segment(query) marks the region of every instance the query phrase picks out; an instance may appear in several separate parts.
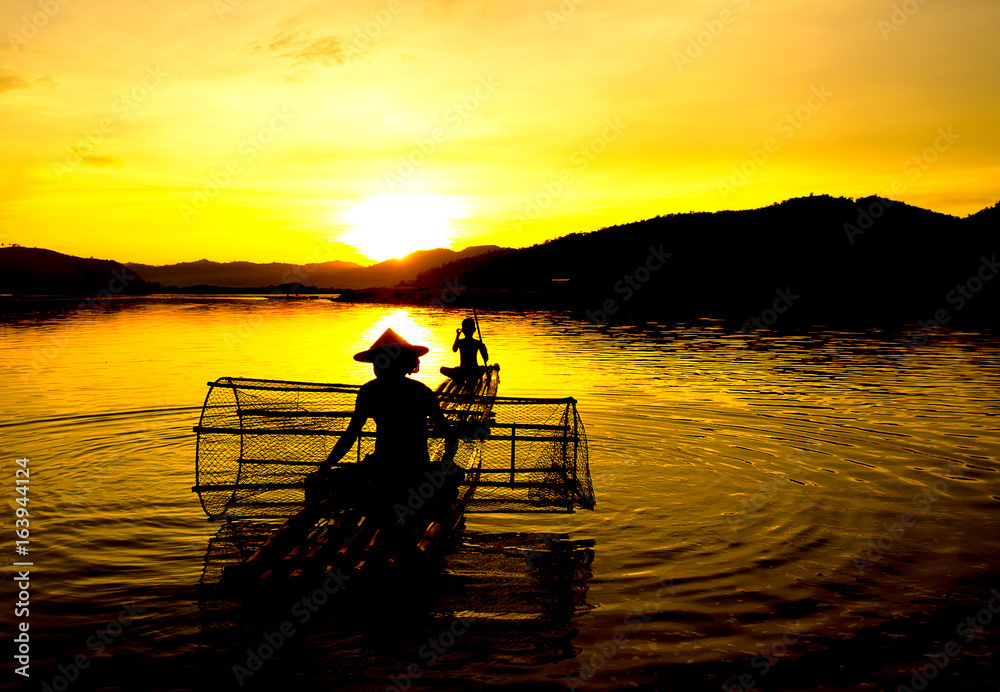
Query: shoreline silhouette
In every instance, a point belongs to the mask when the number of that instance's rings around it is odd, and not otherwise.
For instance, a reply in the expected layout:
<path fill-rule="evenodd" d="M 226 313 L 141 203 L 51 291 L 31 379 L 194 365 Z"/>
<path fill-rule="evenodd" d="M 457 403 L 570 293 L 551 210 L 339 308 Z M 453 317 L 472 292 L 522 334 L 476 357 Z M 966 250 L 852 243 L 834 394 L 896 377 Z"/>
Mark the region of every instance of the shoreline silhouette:
<path fill-rule="evenodd" d="M 665 321 L 712 317 L 753 324 L 754 331 L 828 324 L 879 327 L 916 323 L 923 327 L 996 326 L 1000 292 L 992 283 L 997 273 L 995 229 L 1000 218 L 1000 203 L 962 219 L 875 197 L 854 200 L 820 195 L 792 199 L 757 210 L 678 214 L 565 236 L 523 249 L 479 247 L 460 252 L 428 251 L 352 271 L 374 279 L 366 287 L 320 284 L 318 265 L 302 265 L 295 282 L 248 288 L 204 285 L 182 287 L 157 285 L 133 270 L 136 265 L 71 257 L 43 249 L 0 247 L 1 293 L 25 296 L 43 294 L 113 297 L 124 295 L 212 293 L 325 294 L 340 302 L 468 307 L 470 297 L 463 287 L 473 285 L 481 305 L 491 308 L 564 309 L 600 325 L 648 319 Z M 0 298 L 0 312 L 17 311 L 10 297 Z M 428 257 L 460 258 L 427 268 Z M 392 268 L 392 282 L 378 282 Z"/>

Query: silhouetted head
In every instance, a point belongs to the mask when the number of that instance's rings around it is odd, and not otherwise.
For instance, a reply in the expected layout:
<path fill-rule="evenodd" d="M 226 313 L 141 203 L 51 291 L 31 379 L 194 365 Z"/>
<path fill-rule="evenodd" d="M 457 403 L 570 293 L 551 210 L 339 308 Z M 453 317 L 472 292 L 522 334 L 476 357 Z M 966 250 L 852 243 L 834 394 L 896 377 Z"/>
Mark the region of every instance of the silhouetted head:
<path fill-rule="evenodd" d="M 374 372 L 377 377 L 392 376 L 405 376 L 419 371 L 419 358 L 430 350 L 424 346 L 413 345 L 390 328 L 383 333 L 370 349 L 358 353 L 353 357 L 356 361 L 372 363 Z"/>
<path fill-rule="evenodd" d="M 412 351 L 401 351 L 390 349 L 384 349 L 373 361 L 373 371 L 376 377 L 380 378 L 387 377 L 402 377 L 419 372 L 420 360 Z"/>
<path fill-rule="evenodd" d="M 466 318 L 462 323 L 462 331 L 466 336 L 471 337 L 475 333 L 476 329 L 476 321 L 472 318 Z"/>

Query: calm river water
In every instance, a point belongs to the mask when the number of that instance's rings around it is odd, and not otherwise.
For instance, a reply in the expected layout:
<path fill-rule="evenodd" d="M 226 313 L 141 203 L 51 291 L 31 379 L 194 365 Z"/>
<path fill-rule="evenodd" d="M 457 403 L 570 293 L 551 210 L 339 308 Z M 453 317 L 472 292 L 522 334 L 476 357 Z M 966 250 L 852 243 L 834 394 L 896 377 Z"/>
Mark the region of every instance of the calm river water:
<path fill-rule="evenodd" d="M 826 332 L 765 337 L 753 347 L 715 322 L 600 331 L 593 325 L 555 313 L 486 313 L 480 323 L 492 359 L 502 365 L 500 395 L 575 396 L 588 433 L 597 509 L 570 515 L 473 515 L 435 583 L 361 604 L 329 605 L 302 624 L 243 684 L 248 688 L 386 690 L 510 688 L 525 689 L 800 690 L 991 689 L 1000 610 L 1000 338 L 981 334 L 952 334 L 916 349 L 891 335 Z M 438 309 L 338 305 L 327 301 L 152 299 L 121 302 L 80 315 L 68 309 L 7 316 L 0 324 L 2 443 L 5 490 L 3 621 L 11 624 L 17 590 L 12 561 L 31 559 L 29 688 L 191 690 L 240 688 L 234 669 L 290 616 L 279 608 L 219 602 L 201 585 L 222 525 L 207 520 L 194 493 L 194 426 L 210 379 L 227 376 L 357 384 L 371 378 L 369 368 L 350 359 L 390 325 L 413 342 L 432 347 L 417 377 L 433 387 L 440 365 L 455 364 L 449 346 L 463 313 Z M 30 458 L 30 555 L 14 555 L 15 458 Z M 6 655 L 3 682 L 18 681 Z"/>

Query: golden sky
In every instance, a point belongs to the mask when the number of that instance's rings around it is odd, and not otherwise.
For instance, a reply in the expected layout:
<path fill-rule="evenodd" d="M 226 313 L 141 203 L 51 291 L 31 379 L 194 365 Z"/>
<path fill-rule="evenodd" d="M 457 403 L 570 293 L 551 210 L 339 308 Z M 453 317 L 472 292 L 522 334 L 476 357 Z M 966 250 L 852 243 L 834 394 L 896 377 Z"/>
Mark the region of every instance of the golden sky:
<path fill-rule="evenodd" d="M 159 264 L 200 259 L 302 262 L 342 259 L 365 263 L 422 247 L 488 244 L 524 246 L 557 236 L 669 213 L 755 207 L 814 192 L 855 197 L 876 193 L 963 217 L 1000 200 L 1000 4 L 995 0 L 841 0 L 825 3 L 778 0 L 674 0 L 382 0 L 332 3 L 294 0 L 5 0 L 0 33 L 0 240 L 80 255 Z"/>

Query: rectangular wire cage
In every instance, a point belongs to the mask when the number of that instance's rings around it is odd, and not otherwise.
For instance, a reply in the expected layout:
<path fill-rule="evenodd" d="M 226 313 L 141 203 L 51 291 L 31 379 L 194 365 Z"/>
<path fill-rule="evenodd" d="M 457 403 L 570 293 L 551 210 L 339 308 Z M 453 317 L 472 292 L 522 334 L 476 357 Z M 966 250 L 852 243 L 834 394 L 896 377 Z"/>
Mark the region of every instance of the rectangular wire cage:
<path fill-rule="evenodd" d="M 207 514 L 214 518 L 277 518 L 290 516 L 303 507 L 305 480 L 324 461 L 349 424 L 359 387 L 352 385 L 294 382 L 224 377 L 211 383 L 197 428 L 196 491 Z M 465 512 L 572 512 L 576 508 L 594 509 L 595 500 L 589 469 L 586 437 L 574 399 L 497 398 L 495 372 L 470 389 L 442 386 L 436 394 L 448 419 L 476 432 L 459 443 L 454 462 L 467 471 L 467 490 L 473 491 Z M 360 437 L 340 464 L 360 464 L 375 448 L 375 424 L 369 419 Z M 429 441 L 430 458 L 437 461 L 444 456 L 445 440 L 433 435 Z"/>

